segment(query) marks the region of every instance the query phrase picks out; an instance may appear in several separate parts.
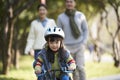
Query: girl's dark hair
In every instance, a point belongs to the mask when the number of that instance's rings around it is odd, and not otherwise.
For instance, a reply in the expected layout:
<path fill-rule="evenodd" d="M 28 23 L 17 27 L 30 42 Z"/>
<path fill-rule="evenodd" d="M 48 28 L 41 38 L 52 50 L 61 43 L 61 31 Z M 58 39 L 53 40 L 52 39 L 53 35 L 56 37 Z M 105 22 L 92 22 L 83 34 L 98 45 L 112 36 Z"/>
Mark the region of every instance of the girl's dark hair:
<path fill-rule="evenodd" d="M 67 53 L 67 52 L 64 48 L 64 46 L 62 46 L 58 51 L 58 55 L 60 58 L 60 62 L 66 61 Z M 62 43 L 63 45 L 63 42 Z"/>
<path fill-rule="evenodd" d="M 77 1 L 75 0 L 74 0 L 75 2 Z M 65 1 L 66 1 L 67 0 L 65 0 Z"/>
<path fill-rule="evenodd" d="M 44 4 L 39 4 L 37 7 L 37 9 L 38 11 L 40 7 L 43 7 L 47 9 L 47 6 Z"/>

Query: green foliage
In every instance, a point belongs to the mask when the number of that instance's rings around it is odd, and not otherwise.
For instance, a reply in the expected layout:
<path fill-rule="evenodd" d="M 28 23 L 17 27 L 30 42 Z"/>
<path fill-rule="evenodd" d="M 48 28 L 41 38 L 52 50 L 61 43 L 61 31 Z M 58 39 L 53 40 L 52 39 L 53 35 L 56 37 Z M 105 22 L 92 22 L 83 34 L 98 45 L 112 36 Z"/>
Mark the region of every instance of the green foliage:
<path fill-rule="evenodd" d="M 37 14 L 38 13 L 37 10 L 37 6 L 40 2 L 39 1 L 41 0 L 36 0 L 34 4 L 28 8 L 25 9 L 25 8 L 17 15 L 15 16 L 14 21 L 15 25 L 14 23 L 14 28 L 13 45 L 15 46 L 11 48 L 16 48 L 17 45 L 18 47 L 22 54 L 23 53 L 26 42 L 26 38 L 27 38 L 31 22 L 33 20 L 38 17 Z M 94 17 L 99 13 L 105 9 L 108 3 L 112 5 L 117 4 L 118 6 L 120 5 L 120 1 L 118 0 L 77 0 L 77 4 L 76 8 L 84 13 L 87 17 L 87 19 L 90 19 Z M 9 15 L 8 12 L 9 11 L 8 8 L 10 5 L 15 4 L 12 6 L 13 10 L 13 15 L 18 9 L 18 11 L 21 10 L 26 3 L 26 2 L 30 1 L 28 0 L 0 0 L 0 13 L 1 11 L 0 18 L 0 23 L 3 23 L 1 24 L 0 25 L 0 42 L 2 42 L 2 39 L 1 38 L 5 36 L 1 34 L 4 30 L 5 23 L 6 19 L 7 19 L 10 17 L 4 18 Z M 46 1 L 48 8 L 48 17 L 52 18 L 56 20 L 58 15 L 65 10 L 65 4 L 64 0 L 46 0 Z M 17 73 L 18 73 L 18 74 L 17 77 L 24 72 L 21 71 L 26 70 L 28 70 L 27 73 L 29 73 L 29 70 L 27 69 L 29 67 L 24 68 L 26 69 L 17 70 L 19 71 L 17 72 L 16 69 L 14 74 L 14 72 L 13 69 L 10 73 L 14 75 L 16 72 Z M 9 78 L 7 78 L 5 77 L 7 76 L 1 76 L 0 80 L 4 80 L 3 78 L 6 78 L 5 80 L 9 80 L 9 79 L 13 80 L 17 80 L 17 78 L 14 78 L 16 76 L 9 76 Z M 31 65 L 30 67 L 29 65 L 30 73 L 32 70 Z M 23 80 L 20 78 L 18 78 L 18 80 Z M 27 78 L 26 78 L 25 80 L 31 80 Z M 10 3 L 8 6 L 8 2 Z M 20 73 L 18 72 L 21 72 L 22 73 Z M 113 2 L 114 4 L 112 4 Z M 2 46 L 4 46 L 3 44 Z M 0 53 L 1 55 L 1 51 Z M 0 65 L 1 67 L 1 63 Z M 32 74 L 31 76 L 33 76 Z"/>
<path fill-rule="evenodd" d="M 56 20 L 58 15 L 62 12 L 64 11 L 65 7 L 63 1 L 65 0 L 50 0 L 52 1 L 47 1 L 48 11 L 48 17 L 52 18 Z"/>
<path fill-rule="evenodd" d="M 104 10 L 104 8 L 105 8 L 107 3 L 106 0 L 77 0 L 77 7 L 80 11 L 84 12 L 84 13 L 87 17 L 88 19 L 92 18 L 98 14 L 96 13 L 102 12 L 100 11 Z M 78 3 L 79 3 L 79 4 L 78 5 Z"/>

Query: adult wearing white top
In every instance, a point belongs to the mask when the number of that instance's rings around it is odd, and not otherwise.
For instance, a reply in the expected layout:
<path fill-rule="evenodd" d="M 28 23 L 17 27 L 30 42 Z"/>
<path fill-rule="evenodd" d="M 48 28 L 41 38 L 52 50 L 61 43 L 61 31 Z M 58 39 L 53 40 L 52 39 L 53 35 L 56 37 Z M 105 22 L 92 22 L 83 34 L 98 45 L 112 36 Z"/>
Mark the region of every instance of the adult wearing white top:
<path fill-rule="evenodd" d="M 61 27 L 63 30 L 65 34 L 65 36 L 64 43 L 67 48 L 68 49 L 69 49 L 76 62 L 77 68 L 78 73 L 77 75 L 75 71 L 74 76 L 74 80 L 86 80 L 86 76 L 84 68 L 84 50 L 88 35 L 88 27 L 86 19 L 84 14 L 81 12 L 75 9 L 76 4 L 76 0 L 65 0 L 66 9 L 65 12 L 61 13 L 58 17 L 57 22 L 58 27 Z"/>
<path fill-rule="evenodd" d="M 47 17 L 47 8 L 45 4 L 40 4 L 40 6 L 39 4 L 37 8 L 38 12 L 38 16 L 39 16 L 35 21 L 34 19 L 31 23 L 31 26 L 27 40 L 27 42 L 25 50 L 25 54 L 29 54 L 29 53 L 34 56 L 35 60 L 37 58 L 37 54 L 42 48 L 45 43 L 46 42 L 44 38 L 44 34 L 45 30 L 49 27 L 55 27 L 56 25 L 55 21 L 54 20 Z"/>

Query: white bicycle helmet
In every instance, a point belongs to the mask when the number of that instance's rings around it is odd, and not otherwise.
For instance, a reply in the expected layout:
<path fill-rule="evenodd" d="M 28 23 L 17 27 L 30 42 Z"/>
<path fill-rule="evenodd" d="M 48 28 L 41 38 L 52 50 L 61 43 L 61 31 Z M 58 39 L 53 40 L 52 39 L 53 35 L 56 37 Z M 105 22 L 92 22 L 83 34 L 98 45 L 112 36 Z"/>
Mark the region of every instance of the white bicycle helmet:
<path fill-rule="evenodd" d="M 62 37 L 64 39 L 65 36 L 63 30 L 61 28 L 55 27 L 51 27 L 53 28 L 48 28 L 45 33 L 44 35 L 45 39 L 49 36 L 52 35 L 56 35 Z"/>

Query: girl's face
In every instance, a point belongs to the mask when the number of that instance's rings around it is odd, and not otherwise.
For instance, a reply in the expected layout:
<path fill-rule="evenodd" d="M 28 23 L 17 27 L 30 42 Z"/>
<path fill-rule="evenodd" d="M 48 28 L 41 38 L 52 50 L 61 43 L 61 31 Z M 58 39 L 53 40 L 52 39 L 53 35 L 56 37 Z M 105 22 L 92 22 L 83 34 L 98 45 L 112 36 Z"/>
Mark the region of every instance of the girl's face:
<path fill-rule="evenodd" d="M 66 9 L 73 10 L 75 8 L 75 4 L 76 5 L 74 0 L 66 0 Z"/>
<path fill-rule="evenodd" d="M 57 51 L 60 47 L 61 40 L 60 42 L 60 40 L 57 40 L 53 41 L 49 41 L 48 44 L 51 50 L 53 51 Z"/>
<path fill-rule="evenodd" d="M 46 8 L 42 6 L 41 6 L 38 11 L 40 19 L 41 18 L 42 19 L 46 18 L 47 12 Z"/>

